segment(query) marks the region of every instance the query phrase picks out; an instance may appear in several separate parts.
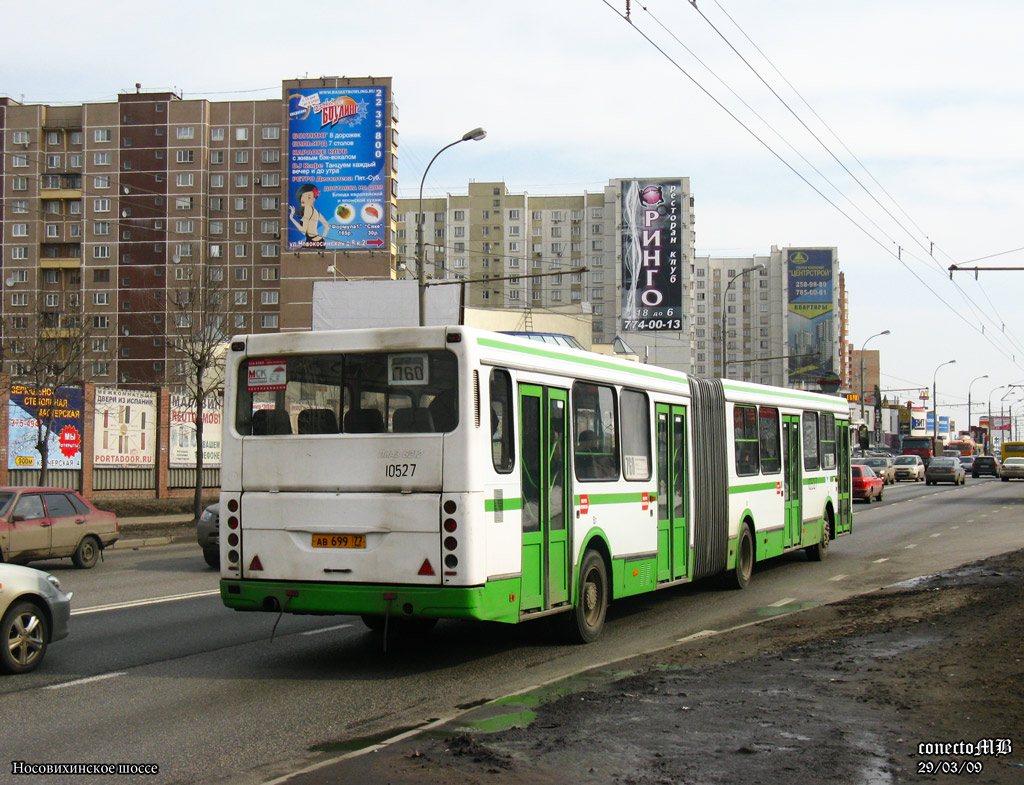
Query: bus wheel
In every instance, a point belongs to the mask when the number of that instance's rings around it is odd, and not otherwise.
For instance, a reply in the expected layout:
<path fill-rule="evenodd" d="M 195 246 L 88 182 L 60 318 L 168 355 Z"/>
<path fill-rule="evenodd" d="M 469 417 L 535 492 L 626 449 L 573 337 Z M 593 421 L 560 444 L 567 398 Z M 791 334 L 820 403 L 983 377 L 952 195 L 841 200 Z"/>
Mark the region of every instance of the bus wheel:
<path fill-rule="evenodd" d="M 606 566 L 600 554 L 594 550 L 586 550 L 580 568 L 579 590 L 576 604 L 571 614 L 571 618 L 567 630 L 569 641 L 576 643 L 590 643 L 599 636 L 604 626 L 608 604 L 608 582 Z"/>
<path fill-rule="evenodd" d="M 741 528 L 737 544 L 736 564 L 734 568 L 726 573 L 725 578 L 726 585 L 731 588 L 742 589 L 747 587 L 751 579 L 755 560 L 754 542 L 749 524 L 744 523 Z"/>
<path fill-rule="evenodd" d="M 823 523 L 823 527 L 822 540 L 818 543 L 804 549 L 807 556 L 810 561 L 823 561 L 827 556 L 831 537 L 832 527 L 832 517 L 830 513 L 825 516 Z"/>

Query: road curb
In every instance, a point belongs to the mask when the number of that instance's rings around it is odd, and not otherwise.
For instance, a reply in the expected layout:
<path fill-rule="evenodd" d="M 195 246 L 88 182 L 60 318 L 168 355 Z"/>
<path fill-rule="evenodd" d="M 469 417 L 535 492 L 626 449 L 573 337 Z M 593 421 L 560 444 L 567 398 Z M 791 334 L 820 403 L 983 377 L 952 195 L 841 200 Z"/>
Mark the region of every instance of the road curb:
<path fill-rule="evenodd" d="M 107 549 L 117 550 L 124 549 L 137 549 L 143 547 L 163 545 L 171 544 L 175 539 L 170 536 L 163 536 L 159 537 L 142 538 L 119 540 L 113 544 L 107 547 Z"/>

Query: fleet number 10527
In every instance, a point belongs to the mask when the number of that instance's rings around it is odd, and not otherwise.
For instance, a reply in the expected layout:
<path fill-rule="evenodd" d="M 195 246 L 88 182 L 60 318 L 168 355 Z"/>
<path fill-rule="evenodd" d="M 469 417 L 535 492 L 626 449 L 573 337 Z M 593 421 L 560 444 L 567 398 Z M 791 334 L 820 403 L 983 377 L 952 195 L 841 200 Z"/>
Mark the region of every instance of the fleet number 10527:
<path fill-rule="evenodd" d="M 386 464 L 385 469 L 385 473 L 386 477 L 413 477 L 415 473 L 416 467 L 416 463 L 406 463 L 404 464 Z"/>

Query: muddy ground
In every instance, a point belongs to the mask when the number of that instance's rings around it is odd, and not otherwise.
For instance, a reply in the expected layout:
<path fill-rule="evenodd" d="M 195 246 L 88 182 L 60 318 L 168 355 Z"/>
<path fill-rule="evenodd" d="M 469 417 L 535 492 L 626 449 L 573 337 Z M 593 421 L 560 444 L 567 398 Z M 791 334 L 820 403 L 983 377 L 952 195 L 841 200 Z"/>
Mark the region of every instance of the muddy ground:
<path fill-rule="evenodd" d="M 884 783 L 1024 783 L 1024 549 L 921 580 L 632 659 L 574 681 L 561 698 L 528 708 L 522 727 L 487 733 L 473 716 L 493 716 L 498 707 L 480 707 L 453 725 L 297 777 L 294 783 L 357 783 L 373 785 L 592 783 L 596 785 L 652 785 L 712 783 L 850 785 Z M 970 742 L 975 748 L 920 750 L 919 744 L 952 744 Z M 528 706 L 529 695 L 511 701 Z"/>

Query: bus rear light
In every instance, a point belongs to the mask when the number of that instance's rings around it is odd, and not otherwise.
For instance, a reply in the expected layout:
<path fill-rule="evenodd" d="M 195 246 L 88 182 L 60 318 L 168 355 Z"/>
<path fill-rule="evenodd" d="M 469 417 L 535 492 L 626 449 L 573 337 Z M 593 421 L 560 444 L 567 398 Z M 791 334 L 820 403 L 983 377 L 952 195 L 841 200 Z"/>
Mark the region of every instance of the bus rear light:
<path fill-rule="evenodd" d="M 444 541 L 444 546 L 446 550 L 455 550 L 458 544 L 456 539 L 453 537 L 447 537 Z"/>
<path fill-rule="evenodd" d="M 238 503 L 237 499 L 230 499 L 227 504 L 228 511 L 233 513 L 238 511 Z"/>
<path fill-rule="evenodd" d="M 457 505 L 455 501 L 448 499 L 444 504 L 444 512 L 448 515 L 453 515 L 457 509 Z"/>
<path fill-rule="evenodd" d="M 227 555 L 229 562 L 233 564 L 237 564 L 239 560 L 239 553 L 234 550 L 230 550 Z"/>
<path fill-rule="evenodd" d="M 432 576 L 436 574 L 431 564 L 430 563 L 429 559 L 425 559 L 417 575 L 424 576 Z"/>
<path fill-rule="evenodd" d="M 443 526 L 446 532 L 454 532 L 457 528 L 457 523 L 454 519 L 450 518 L 445 520 Z"/>
<path fill-rule="evenodd" d="M 250 571 L 263 571 L 263 567 L 260 559 L 258 555 L 255 555 L 251 561 L 249 568 Z"/>
<path fill-rule="evenodd" d="M 239 521 L 237 517 L 231 515 L 228 520 L 228 527 L 232 529 L 237 529 L 239 525 Z"/>
<path fill-rule="evenodd" d="M 458 558 L 453 554 L 447 554 L 444 561 L 446 568 L 453 569 L 458 566 Z"/>
<path fill-rule="evenodd" d="M 228 535 L 228 544 L 232 547 L 237 547 L 239 540 L 238 535 L 233 532 Z"/>

